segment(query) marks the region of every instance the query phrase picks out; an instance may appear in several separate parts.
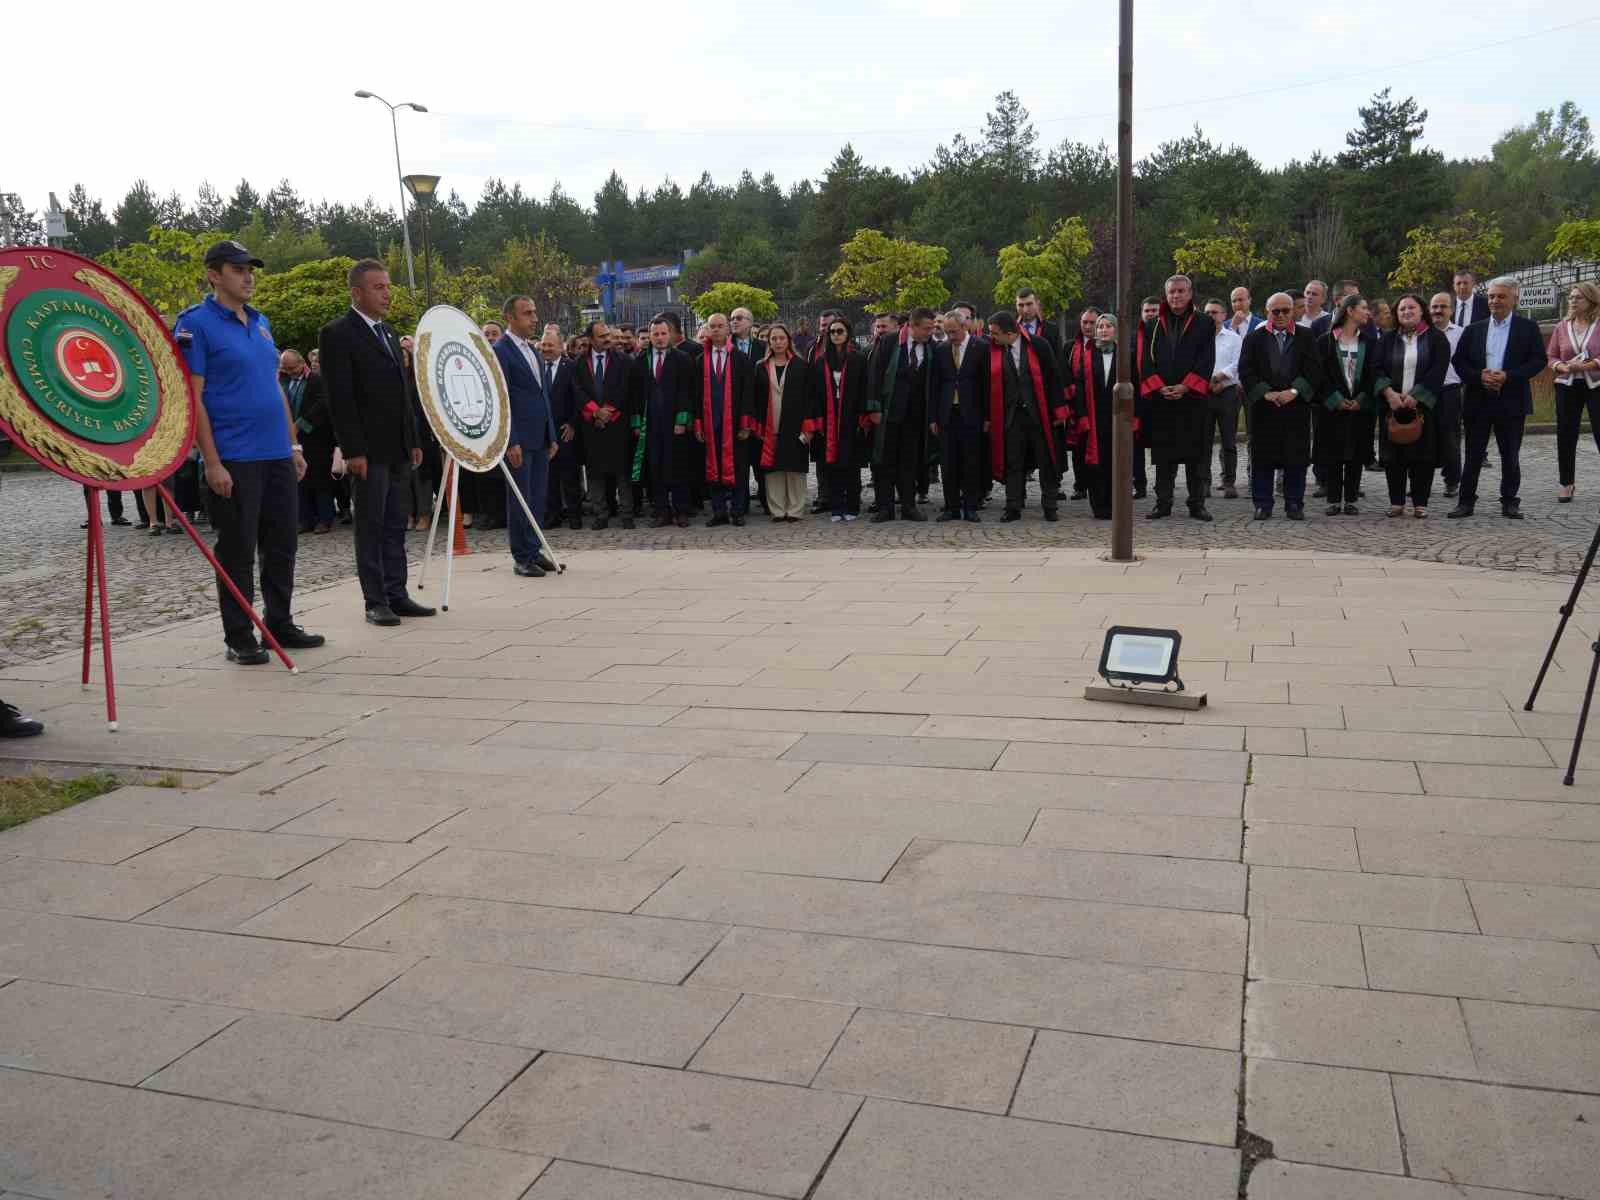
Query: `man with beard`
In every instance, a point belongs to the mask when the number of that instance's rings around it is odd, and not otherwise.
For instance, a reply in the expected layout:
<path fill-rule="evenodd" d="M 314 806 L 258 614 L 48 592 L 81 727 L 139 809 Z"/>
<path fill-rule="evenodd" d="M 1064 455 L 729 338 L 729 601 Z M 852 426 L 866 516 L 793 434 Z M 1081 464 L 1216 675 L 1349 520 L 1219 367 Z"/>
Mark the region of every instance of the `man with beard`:
<path fill-rule="evenodd" d="M 1155 318 L 1141 326 L 1136 356 L 1138 390 L 1150 405 L 1149 442 L 1156 467 L 1156 504 L 1146 518 L 1161 519 L 1171 515 L 1178 466 L 1184 467 L 1189 514 L 1194 520 L 1213 520 L 1206 506 L 1208 398 L 1215 359 L 1215 324 L 1194 308 L 1192 280 L 1181 273 L 1166 280 L 1165 298 Z"/>
<path fill-rule="evenodd" d="M 1020 521 L 1025 498 L 1026 467 L 1030 458 L 1038 466 L 1041 507 L 1045 521 L 1056 522 L 1061 460 L 1066 444 L 1066 423 L 1068 412 L 1051 349 L 1046 339 L 1025 334 L 1014 315 L 1002 310 L 989 317 L 988 398 L 987 418 L 992 437 L 992 469 L 996 479 L 1004 478 L 1007 499 L 1002 522 Z"/>
<path fill-rule="evenodd" d="M 620 349 L 605 349 L 605 339 L 598 335 L 605 329 L 602 321 L 591 324 L 591 352 L 576 362 L 573 376 L 578 412 L 578 427 L 587 474 L 588 492 L 595 530 L 607 529 L 611 516 L 617 514 L 619 501 L 630 504 L 627 488 L 630 470 L 631 440 L 626 413 L 630 357 Z M 635 528 L 631 509 L 621 515 L 621 526 L 626 529 Z M 618 332 L 618 341 L 625 344 L 627 335 Z"/>

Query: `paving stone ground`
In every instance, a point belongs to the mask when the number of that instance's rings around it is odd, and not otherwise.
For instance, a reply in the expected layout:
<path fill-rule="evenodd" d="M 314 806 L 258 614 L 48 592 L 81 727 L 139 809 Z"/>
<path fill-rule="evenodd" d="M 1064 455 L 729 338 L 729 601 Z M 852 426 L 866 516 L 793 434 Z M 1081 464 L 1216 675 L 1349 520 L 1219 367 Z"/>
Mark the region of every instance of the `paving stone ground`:
<path fill-rule="evenodd" d="M 1536 713 L 1520 707 L 1568 583 L 1545 574 L 1299 549 L 1152 549 L 1135 565 L 1059 547 L 611 548 L 591 539 L 563 577 L 524 581 L 501 552 L 462 559 L 451 613 L 384 631 L 364 624 L 353 583 L 304 593 L 304 619 L 331 638 L 295 675 L 222 662 L 210 612 L 120 644 L 121 732 L 110 734 L 70 651 L 0 669 L 0 689 L 48 721 L 46 737 L 0 747 L 5 761 L 130 763 L 224 776 L 200 789 L 131 786 L 0 835 L 0 1191 L 35 1197 L 562 1200 L 1136 1200 L 1597 1200 L 1600 1196 L 1600 742 L 1569 789 L 1560 782 L 1600 608 L 1580 607 Z M 1110 622 L 1181 626 L 1183 676 L 1210 704 L 1192 713 L 1084 701 L 1104 629 Z"/>
<path fill-rule="evenodd" d="M 1196 550 L 1238 548 L 1372 554 L 1421 561 L 1570 575 L 1577 570 L 1600 518 L 1593 497 L 1582 490 L 1577 503 L 1557 505 L 1554 437 L 1529 436 L 1523 450 L 1525 521 L 1508 523 L 1497 514 L 1498 475 L 1492 466 L 1483 476 L 1481 515 L 1466 523 L 1443 519 L 1450 506 L 1437 487 L 1429 520 L 1388 520 L 1384 476 L 1369 471 L 1361 516 L 1326 518 L 1314 502 L 1307 522 L 1254 523 L 1248 499 L 1213 501 L 1214 523 L 1201 525 L 1182 516 L 1162 522 L 1143 521 L 1148 502 L 1137 502 L 1137 548 Z M 82 491 L 53 475 L 11 472 L 0 486 L 0 664 L 30 660 L 68 648 L 81 642 L 81 593 L 84 563 Z M 758 515 L 743 529 L 634 530 L 554 531 L 563 554 L 619 549 L 702 549 L 738 553 L 767 549 L 906 548 L 978 549 L 1099 548 L 1108 545 L 1109 526 L 1089 519 L 1085 502 L 1064 504 L 1062 522 L 1048 526 L 1032 508 L 1021 523 L 1000 524 L 998 493 L 982 525 L 914 523 L 832 525 L 823 517 L 781 527 Z M 143 531 L 120 527 L 107 530 L 115 634 L 150 629 L 215 609 L 214 586 L 203 561 L 186 537 L 150 537 Z M 302 591 L 352 576 L 353 548 L 349 527 L 337 526 L 331 535 L 301 538 L 296 583 Z M 469 533 L 469 542 L 480 551 L 504 552 L 504 532 Z M 425 535 L 412 534 L 412 557 L 420 562 Z"/>

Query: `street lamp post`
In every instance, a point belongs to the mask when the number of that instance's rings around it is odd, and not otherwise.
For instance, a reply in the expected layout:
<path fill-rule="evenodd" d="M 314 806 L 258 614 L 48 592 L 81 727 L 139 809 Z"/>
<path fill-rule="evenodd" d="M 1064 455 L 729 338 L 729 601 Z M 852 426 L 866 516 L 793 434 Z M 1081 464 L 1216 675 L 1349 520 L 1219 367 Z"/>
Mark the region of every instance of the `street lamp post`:
<path fill-rule="evenodd" d="M 436 175 L 414 174 L 403 177 L 403 184 L 410 191 L 419 211 L 423 244 L 425 287 L 425 302 L 428 309 L 433 306 L 431 270 L 431 257 L 429 241 L 429 211 L 433 204 L 440 177 Z"/>
<path fill-rule="evenodd" d="M 399 104 L 391 104 L 382 97 L 362 88 L 354 93 L 355 97 L 376 99 L 390 110 L 396 165 L 397 177 L 401 182 L 401 203 L 400 212 L 407 263 L 409 288 L 415 290 L 415 281 L 412 249 L 405 206 L 405 186 L 401 171 L 396 112 L 400 109 L 409 108 L 419 113 L 429 112 L 426 106 L 413 102 L 403 102 Z"/>
<path fill-rule="evenodd" d="M 1134 218 L 1132 176 L 1133 0 L 1121 0 L 1119 8 L 1119 46 L 1118 175 L 1116 237 L 1116 306 L 1119 314 L 1118 379 L 1113 398 L 1112 487 L 1113 512 L 1111 557 L 1115 562 L 1134 560 L 1131 483 L 1134 436 L 1135 324 L 1139 310 L 1132 291 Z"/>

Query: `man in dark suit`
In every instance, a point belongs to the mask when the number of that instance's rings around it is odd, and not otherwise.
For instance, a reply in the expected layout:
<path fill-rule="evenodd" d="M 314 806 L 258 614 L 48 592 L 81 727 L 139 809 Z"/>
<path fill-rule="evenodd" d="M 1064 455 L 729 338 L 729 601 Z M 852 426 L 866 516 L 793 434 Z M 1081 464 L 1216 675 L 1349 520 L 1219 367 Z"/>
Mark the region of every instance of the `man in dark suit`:
<path fill-rule="evenodd" d="M 1489 435 L 1493 432 L 1501 458 L 1501 506 L 1504 517 L 1520 520 L 1520 448 L 1525 420 L 1532 411 L 1531 380 L 1546 367 L 1546 350 L 1537 323 L 1514 312 L 1520 285 L 1513 278 L 1503 277 L 1491 281 L 1487 289 L 1488 318 L 1470 325 L 1458 341 L 1451 363 L 1462 380 L 1462 411 L 1466 434 L 1466 459 L 1460 482 L 1458 505 L 1447 515 L 1453 519 L 1473 516 L 1480 473 L 1485 460 Z"/>
<path fill-rule="evenodd" d="M 397 339 L 383 320 L 390 306 L 390 280 L 384 265 L 372 258 L 357 261 L 348 272 L 351 310 L 321 328 L 319 340 L 320 361 L 336 436 L 352 481 L 357 565 L 368 621 L 381 626 L 399 625 L 401 617 L 431 617 L 435 610 L 416 603 L 407 594 L 406 526 L 409 518 L 410 472 L 421 464 L 422 455 Z"/>
<path fill-rule="evenodd" d="M 553 391 L 559 359 L 559 339 L 553 333 L 557 363 L 551 364 L 534 341 L 539 329 L 538 314 L 532 298 L 518 294 L 504 302 L 505 334 L 493 347 L 505 376 L 510 404 L 511 426 L 505 459 L 517 488 L 535 519 L 542 526 L 550 463 L 560 446 L 549 399 Z M 537 578 L 557 569 L 544 553 L 516 495 L 508 495 L 506 516 L 508 541 L 516 575 Z"/>
<path fill-rule="evenodd" d="M 983 429 L 988 410 L 988 343 L 971 336 L 966 325 L 972 313 L 959 304 L 948 311 L 944 320 L 946 340 L 934 347 L 937 398 L 929 430 L 939 440 L 944 501 L 938 521 L 980 521 L 977 510 L 988 465 L 983 456 Z"/>
<path fill-rule="evenodd" d="M 1476 280 L 1473 272 L 1463 270 L 1455 272 L 1452 285 L 1455 299 L 1454 323 L 1465 329 L 1475 323 L 1489 318 L 1490 310 L 1485 296 L 1475 292 Z"/>
<path fill-rule="evenodd" d="M 868 388 L 864 409 L 872 423 L 873 473 L 876 511 L 871 521 L 879 523 L 895 520 L 895 497 L 898 492 L 902 520 L 923 521 L 927 520 L 917 507 L 917 474 L 925 455 L 929 413 L 934 410 L 938 393 L 934 385 L 933 354 L 933 312 L 921 306 L 911 311 L 907 324 L 897 332 L 886 332 L 879 337 L 869 364 Z"/>
<path fill-rule="evenodd" d="M 748 427 L 754 371 L 750 360 L 732 344 L 729 319 L 722 313 L 713 313 L 705 321 L 710 340 L 696 361 L 689 401 L 695 434 L 705 451 L 700 476 L 707 484 L 712 512 L 706 527 L 744 526 L 750 499 L 746 481 L 751 448 L 757 446 Z"/>
<path fill-rule="evenodd" d="M 582 529 L 581 443 L 577 439 L 579 412 L 584 403 L 577 381 L 578 363 L 605 352 L 609 334 L 603 320 L 589 323 L 585 334 L 589 348 L 575 358 L 561 360 L 560 368 L 553 377 L 553 387 L 549 399 L 558 440 L 558 452 L 551 464 L 546 510 L 552 521 L 565 520 L 570 529 Z M 541 342 L 541 353 L 550 362 L 549 344 L 551 332 L 547 331 Z M 558 337 L 555 343 L 557 359 L 561 357 Z"/>
<path fill-rule="evenodd" d="M 591 350 L 574 364 L 573 378 L 576 413 L 588 484 L 588 498 L 594 514 L 593 529 L 604 530 L 618 510 L 620 488 L 622 503 L 632 504 L 627 492 L 631 445 L 630 432 L 626 418 L 627 382 L 632 360 L 625 348 L 607 348 L 606 327 L 602 321 L 590 324 Z M 608 336 L 623 346 L 630 336 L 618 330 Z M 623 513 L 621 527 L 634 528 L 633 516 Z"/>
<path fill-rule="evenodd" d="M 1061 352 L 1060 337 L 1043 316 L 1039 299 L 1033 288 L 1025 287 L 1017 292 L 1015 299 L 1016 316 L 1020 329 L 1031 337 L 1043 338 L 1050 346 L 1052 352 L 1059 359 Z"/>
<path fill-rule="evenodd" d="M 688 355 L 671 347 L 673 323 L 660 313 L 649 325 L 650 344 L 634 361 L 629 375 L 628 406 L 629 422 L 643 441 L 641 466 L 648 475 L 656 529 L 676 524 L 682 529 L 689 525 L 689 489 L 686 481 L 692 468 L 693 450 L 701 449 L 690 433 L 690 393 L 695 365 Z"/>

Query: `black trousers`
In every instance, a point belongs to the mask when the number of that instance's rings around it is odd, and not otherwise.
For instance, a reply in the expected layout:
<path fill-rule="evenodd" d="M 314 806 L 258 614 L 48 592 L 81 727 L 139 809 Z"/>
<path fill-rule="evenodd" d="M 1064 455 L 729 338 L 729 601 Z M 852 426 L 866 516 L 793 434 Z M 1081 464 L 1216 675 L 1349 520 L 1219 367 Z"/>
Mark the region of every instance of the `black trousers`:
<path fill-rule="evenodd" d="M 1580 379 L 1570 384 L 1559 384 L 1554 387 L 1557 424 L 1557 440 L 1559 480 L 1562 487 L 1575 484 L 1577 446 L 1580 439 L 1582 414 L 1587 410 L 1592 434 L 1600 448 L 1600 387 L 1590 387 Z"/>
<path fill-rule="evenodd" d="M 365 605 L 369 609 L 407 599 L 407 560 L 405 536 L 410 507 L 410 463 L 380 464 L 370 460 L 365 479 L 352 479 L 357 568 Z M 470 472 L 480 485 L 488 476 Z M 466 478 L 470 473 L 464 470 L 457 477 Z"/>
<path fill-rule="evenodd" d="M 580 474 L 579 446 L 576 437 L 572 442 L 560 443 L 557 457 L 550 462 L 546 514 L 552 521 L 563 518 L 569 520 L 581 516 L 583 497 Z"/>
<path fill-rule="evenodd" d="M 1458 487 L 1462 473 L 1462 422 L 1461 389 L 1459 383 L 1443 386 L 1434 414 L 1439 427 L 1439 444 L 1440 472 L 1447 487 Z"/>
<path fill-rule="evenodd" d="M 893 512 L 897 491 L 902 509 L 915 509 L 917 502 L 917 487 L 921 453 L 920 418 L 884 423 L 885 452 L 890 462 L 884 465 L 874 464 L 872 470 L 877 511 Z"/>
<path fill-rule="evenodd" d="M 1500 403 L 1497 397 L 1495 402 L 1486 403 L 1481 400 L 1463 414 L 1466 431 L 1466 459 L 1461 478 L 1458 502 L 1467 507 L 1475 506 L 1479 478 L 1487 453 L 1488 440 L 1493 433 L 1501 461 L 1500 499 L 1503 506 L 1518 504 L 1521 478 L 1520 449 L 1526 417 L 1519 407 L 1513 413 L 1511 405 Z"/>
<path fill-rule="evenodd" d="M 1426 508 L 1430 499 L 1435 470 L 1434 464 L 1388 464 L 1385 468 L 1391 507 L 1404 507 L 1408 491 L 1414 506 Z"/>
<path fill-rule="evenodd" d="M 247 601 L 255 603 L 255 568 L 259 559 L 261 591 L 265 603 L 264 620 L 270 629 L 289 625 L 298 535 L 298 486 L 292 458 L 250 462 L 222 461 L 233 482 L 231 498 L 209 493 L 209 512 L 217 538 L 214 549 L 219 562 Z M 217 585 L 219 607 L 226 640 L 231 644 L 254 641 L 253 623 L 219 578 Z"/>
<path fill-rule="evenodd" d="M 1019 510 L 1025 505 L 1026 487 L 1026 469 L 1029 451 L 1038 468 L 1041 509 L 1046 513 L 1057 511 L 1061 474 L 1054 464 L 1037 414 L 1033 412 L 1014 411 L 1010 416 L 1005 432 L 1005 505 L 1008 510 Z"/>
<path fill-rule="evenodd" d="M 982 457 L 983 439 L 981 429 L 973 429 L 957 419 L 940 427 L 943 511 L 951 514 L 975 512 L 982 489 L 982 481 L 987 461 Z"/>
<path fill-rule="evenodd" d="M 1363 464 L 1359 461 L 1351 461 L 1323 466 L 1323 477 L 1326 487 L 1326 498 L 1330 504 L 1343 502 L 1354 504 L 1358 498 L 1363 474 Z"/>
<path fill-rule="evenodd" d="M 1221 467 L 1222 483 L 1226 486 L 1235 486 L 1237 482 L 1237 430 L 1241 396 L 1240 389 L 1234 385 L 1208 397 L 1207 433 L 1208 439 L 1207 463 L 1209 484 L 1209 471 L 1212 458 L 1211 449 L 1215 446 L 1219 433 L 1221 442 Z"/>
<path fill-rule="evenodd" d="M 1202 459 L 1182 462 L 1185 475 L 1188 507 L 1193 510 L 1204 506 L 1208 488 L 1208 463 Z M 1157 462 L 1155 472 L 1155 492 L 1158 503 L 1170 507 L 1174 497 L 1177 473 L 1180 464 L 1176 462 Z"/>

